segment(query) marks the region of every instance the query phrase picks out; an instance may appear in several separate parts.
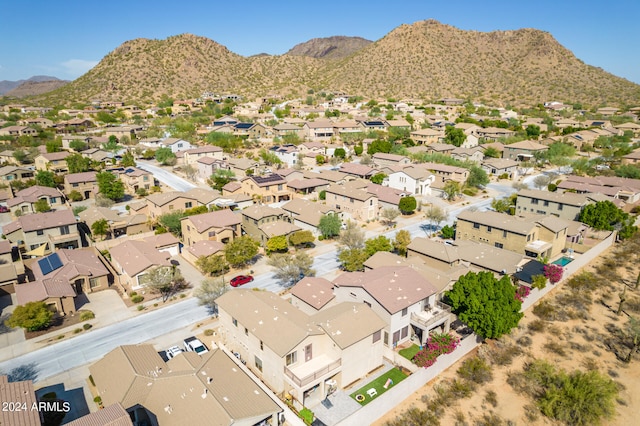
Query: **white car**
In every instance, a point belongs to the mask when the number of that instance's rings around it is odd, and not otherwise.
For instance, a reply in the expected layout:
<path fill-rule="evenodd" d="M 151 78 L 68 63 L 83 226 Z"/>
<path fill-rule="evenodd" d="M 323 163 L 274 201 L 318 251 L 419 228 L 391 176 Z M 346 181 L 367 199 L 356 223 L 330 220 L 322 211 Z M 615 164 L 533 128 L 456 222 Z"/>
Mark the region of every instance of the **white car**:
<path fill-rule="evenodd" d="M 176 345 L 171 347 L 166 350 L 166 354 L 168 359 L 171 359 L 176 356 L 180 353 L 184 352 L 183 351 L 180 347 Z"/>
<path fill-rule="evenodd" d="M 199 355 L 209 352 L 207 348 L 200 340 L 195 337 L 190 337 L 184 340 L 184 347 L 186 351 L 191 352 L 195 352 Z"/>

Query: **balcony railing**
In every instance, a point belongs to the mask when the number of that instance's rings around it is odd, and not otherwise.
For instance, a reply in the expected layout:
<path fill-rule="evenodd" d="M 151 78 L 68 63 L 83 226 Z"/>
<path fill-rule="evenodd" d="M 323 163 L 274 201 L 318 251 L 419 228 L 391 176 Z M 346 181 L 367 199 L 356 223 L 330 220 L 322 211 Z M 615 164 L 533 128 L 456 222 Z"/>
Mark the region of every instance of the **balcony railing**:
<path fill-rule="evenodd" d="M 295 373 L 285 366 L 284 371 L 285 375 L 291 379 L 298 387 L 302 387 L 322 377 L 327 375 L 337 369 L 341 366 L 341 359 L 338 359 L 330 364 L 302 378 L 298 378 Z"/>
<path fill-rule="evenodd" d="M 451 307 L 441 302 L 437 302 L 435 307 L 418 313 L 411 313 L 411 320 L 427 328 L 436 323 L 440 321 L 451 314 Z"/>

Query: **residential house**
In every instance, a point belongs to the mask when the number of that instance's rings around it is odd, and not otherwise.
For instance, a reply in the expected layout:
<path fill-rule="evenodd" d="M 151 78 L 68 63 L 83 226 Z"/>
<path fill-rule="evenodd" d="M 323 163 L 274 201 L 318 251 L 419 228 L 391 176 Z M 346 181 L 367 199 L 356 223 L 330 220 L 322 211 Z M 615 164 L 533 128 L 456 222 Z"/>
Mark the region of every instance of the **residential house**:
<path fill-rule="evenodd" d="M 82 199 L 88 199 L 95 198 L 95 194 L 97 193 L 97 173 L 93 171 L 69 174 L 64 176 L 64 194 L 68 197 L 71 192 L 75 191 L 82 195 Z"/>
<path fill-rule="evenodd" d="M 114 282 L 114 276 L 107 263 L 96 248 L 84 248 L 80 249 L 60 249 L 27 265 L 35 281 L 16 285 L 15 290 L 16 298 L 19 305 L 24 305 L 30 302 L 44 302 L 61 315 L 73 314 L 76 310 L 75 298 L 80 294 L 93 292 L 109 288 Z"/>
<path fill-rule="evenodd" d="M 53 121 L 47 118 L 41 117 L 27 117 L 17 121 L 18 125 L 27 126 L 38 126 L 44 129 L 49 128 L 53 126 Z"/>
<path fill-rule="evenodd" d="M 104 133 L 106 137 L 115 136 L 119 140 L 124 136 L 128 137 L 132 140 L 135 139 L 137 133 L 143 130 L 143 126 L 133 125 L 123 126 L 106 127 Z M 78 123 L 78 125 L 83 127 L 86 126 L 86 123 Z M 83 120 L 86 122 L 87 120 Z"/>
<path fill-rule="evenodd" d="M 68 426 L 93 426 L 97 425 L 120 426 L 132 426 L 133 424 L 129 414 L 119 403 L 106 406 L 95 412 L 87 414 L 75 420 L 74 420 L 64 424 Z"/>
<path fill-rule="evenodd" d="M 380 210 L 387 209 L 397 209 L 402 197 L 413 195 L 407 191 L 404 191 L 387 186 L 371 183 L 373 182 L 368 182 L 362 189 L 376 196 Z"/>
<path fill-rule="evenodd" d="M 174 154 L 178 152 L 183 151 L 189 150 L 193 148 L 190 142 L 182 139 L 176 138 L 165 138 L 160 143 L 163 147 L 170 148 Z"/>
<path fill-rule="evenodd" d="M 313 315 L 308 315 L 273 293 L 239 289 L 224 294 L 216 300 L 219 310 L 220 329 L 227 346 L 247 362 L 247 366 L 277 394 L 287 393 L 304 406 L 312 406 L 324 399 L 331 386 L 334 390 L 345 387 L 382 365 L 383 352 L 381 334 L 385 324 L 372 309 L 365 305 L 351 301 L 326 308 Z"/>
<path fill-rule="evenodd" d="M 585 206 L 595 202 L 590 199 L 588 195 L 568 192 L 555 192 L 527 189 L 522 189 L 517 193 L 516 208 L 516 214 L 531 213 L 556 216 L 568 221 L 572 221 L 577 220 L 582 210 Z"/>
<path fill-rule="evenodd" d="M 229 168 L 235 175 L 237 179 L 241 179 L 253 173 L 258 167 L 258 162 L 245 157 L 240 158 L 230 158 L 226 161 Z"/>
<path fill-rule="evenodd" d="M 300 138 L 304 138 L 304 129 L 301 127 L 294 124 L 282 123 L 273 127 L 274 136 L 281 138 L 289 134 L 298 136 Z"/>
<path fill-rule="evenodd" d="M 306 155 L 310 155 L 314 157 L 317 155 L 325 155 L 325 145 L 319 142 L 304 142 L 297 146 L 300 153 Z"/>
<path fill-rule="evenodd" d="M 224 256 L 224 252 L 225 244 L 219 241 L 200 240 L 190 245 L 184 247 L 181 253 L 182 257 L 192 265 L 197 267 L 196 263 L 200 257 L 207 257 L 215 255 L 219 255 Z"/>
<path fill-rule="evenodd" d="M 480 166 L 487 174 L 495 176 L 500 176 L 506 174 L 511 179 L 515 177 L 517 173 L 518 166 L 518 162 L 512 160 L 500 158 L 486 158 L 481 162 Z"/>
<path fill-rule="evenodd" d="M 412 268 L 404 266 L 387 266 L 361 272 L 346 272 L 340 275 L 332 281 L 336 302 L 355 303 L 362 303 L 370 307 L 385 323 L 382 339 L 384 346 L 395 348 L 399 344 L 409 341 L 415 334 L 420 345 L 424 345 L 431 331 L 437 329 L 447 333 L 452 319 L 450 309 L 439 301 L 438 289 L 427 279 Z M 438 311 L 445 311 L 446 315 L 431 315 L 434 309 Z"/>
<path fill-rule="evenodd" d="M 307 179 L 311 179 L 316 178 L 324 180 L 330 183 L 341 184 L 353 178 L 352 176 L 346 174 L 336 170 L 320 170 L 319 172 L 305 171 L 303 176 Z"/>
<path fill-rule="evenodd" d="M 461 161 L 467 161 L 472 162 L 477 164 L 481 163 L 484 157 L 484 150 L 477 146 L 473 148 L 468 148 L 458 147 L 451 151 L 450 154 L 452 158 Z"/>
<path fill-rule="evenodd" d="M 36 156 L 34 160 L 35 164 L 36 170 L 51 171 L 58 174 L 68 172 L 68 167 L 66 162 L 66 158 L 71 154 L 67 151 L 60 151 L 62 152 L 47 153 Z"/>
<path fill-rule="evenodd" d="M 424 169 L 430 171 L 435 178 L 432 183 L 432 187 L 442 188 L 447 181 L 453 181 L 463 184 L 469 176 L 469 170 L 465 168 L 456 166 L 450 166 L 445 164 L 435 163 L 421 163 L 419 164 L 415 164 L 414 167 Z"/>
<path fill-rule="evenodd" d="M 344 135 L 362 132 L 362 128 L 359 122 L 352 120 L 345 120 L 339 121 L 334 123 L 334 134 L 338 136 L 343 137 Z"/>
<path fill-rule="evenodd" d="M 443 143 L 433 143 L 427 146 L 417 146 L 408 148 L 409 152 L 414 153 L 420 153 L 422 152 L 430 154 L 439 153 L 437 154 L 449 155 L 456 148 L 454 145 Z"/>
<path fill-rule="evenodd" d="M 349 162 L 347 163 L 342 163 L 339 170 L 340 172 L 360 178 L 365 179 L 369 179 L 376 174 L 377 170 L 369 166 L 357 163 Z"/>
<path fill-rule="evenodd" d="M 201 159 L 208 158 L 212 158 L 220 161 L 224 160 L 224 154 L 222 148 L 216 146 L 210 145 L 199 147 L 186 150 L 179 151 L 183 156 L 183 163 L 186 165 L 190 165 L 195 166 L 197 162 Z"/>
<path fill-rule="evenodd" d="M 308 315 L 313 315 L 325 308 L 334 305 L 330 302 L 335 302 L 335 296 L 333 292 L 333 283 L 325 278 L 315 277 L 305 277 L 294 285 L 290 290 L 291 298 L 291 304 L 298 309 Z"/>
<path fill-rule="evenodd" d="M 11 242 L 4 240 L 0 240 L 0 296 L 14 293 L 14 285 L 18 283 L 20 275 L 24 274 L 24 267 L 21 260 L 14 253 L 13 246 Z"/>
<path fill-rule="evenodd" d="M 276 236 L 287 236 L 302 229 L 300 227 L 293 224 L 290 217 L 287 212 L 280 208 L 274 208 L 262 205 L 254 205 L 241 210 L 242 220 L 242 229 L 245 233 L 261 243 L 264 246 L 269 239 Z"/>
<path fill-rule="evenodd" d="M 485 128 L 479 128 L 477 131 L 477 136 L 486 140 L 498 141 L 498 140 L 507 138 L 515 135 L 515 131 L 504 128 L 490 127 Z"/>
<path fill-rule="evenodd" d="M 308 195 L 314 193 L 320 194 L 319 193 L 327 188 L 329 184 L 326 180 L 316 178 L 310 179 L 299 179 L 288 182 L 288 189 L 294 193 L 305 195 Z"/>
<path fill-rule="evenodd" d="M 506 145 L 504 147 L 503 158 L 518 161 L 528 161 L 535 157 L 536 153 L 542 153 L 548 150 L 548 146 L 547 146 L 528 140 Z"/>
<path fill-rule="evenodd" d="M 136 425 L 154 425 L 183 424 L 202 426 L 213 424 L 247 426 L 262 424 L 277 424 L 281 408 L 224 350 L 213 348 L 201 356 L 193 352 L 182 353 L 165 362 L 151 344 L 118 346 L 88 368 L 97 391 L 104 405 L 121 404 Z"/>
<path fill-rule="evenodd" d="M 480 145 L 485 151 L 485 153 L 488 149 L 492 148 L 499 153 L 499 157 L 497 158 L 501 158 L 503 157 L 504 147 L 505 145 L 499 142 L 490 142 L 492 143 L 487 143 Z"/>
<path fill-rule="evenodd" d="M 151 227 L 149 225 L 147 215 L 134 213 L 127 215 L 119 215 L 117 211 L 104 207 L 91 206 L 78 214 L 79 219 L 86 224 L 88 229 L 91 230 L 94 223 L 101 220 L 105 220 L 109 226 L 108 233 L 113 238 L 117 238 L 124 235 L 132 235 L 150 231 Z"/>
<path fill-rule="evenodd" d="M 277 170 L 277 174 L 284 178 L 287 182 L 290 182 L 294 180 L 299 180 L 304 178 L 304 174 L 302 170 L 297 169 L 293 168 L 282 168 Z"/>
<path fill-rule="evenodd" d="M 9 150 L 5 150 L 5 151 L 0 152 L 0 164 L 13 165 L 17 166 L 20 165 L 20 164 L 14 155 L 14 151 Z"/>
<path fill-rule="evenodd" d="M 361 130 L 359 131 L 366 133 L 372 131 L 376 131 L 387 132 L 387 123 L 383 120 L 367 119 L 365 120 L 357 120 Z"/>
<path fill-rule="evenodd" d="M 326 196 L 325 204 L 341 214 L 346 213 L 353 219 L 362 221 L 373 220 L 377 218 L 379 209 L 378 200 L 376 196 L 362 189 L 348 188 L 343 185 L 336 184 L 332 184 L 325 190 Z"/>
<path fill-rule="evenodd" d="M 625 123 L 614 125 L 615 128 L 624 132 L 625 131 L 631 131 L 635 137 L 636 137 L 640 136 L 640 124 L 632 122 L 625 122 Z"/>
<path fill-rule="evenodd" d="M 407 157 L 401 155 L 386 153 L 377 152 L 372 155 L 372 159 L 375 165 L 379 167 L 383 167 L 404 166 L 410 164 L 411 160 Z"/>
<path fill-rule="evenodd" d="M 414 195 L 431 195 L 431 186 L 435 179 L 435 175 L 426 169 L 417 167 L 406 167 L 401 170 L 392 173 L 388 175 L 387 182 L 388 186 L 394 189 L 408 192 Z"/>
<path fill-rule="evenodd" d="M 113 154 L 98 148 L 90 148 L 79 153 L 84 157 L 88 158 L 94 161 L 104 163 L 112 158 Z"/>
<path fill-rule="evenodd" d="M 269 151 L 274 154 L 279 158 L 281 162 L 287 165 L 287 167 L 293 167 L 298 162 L 298 158 L 299 152 L 297 146 L 290 144 L 280 145 L 274 146 L 269 148 Z"/>
<path fill-rule="evenodd" d="M 640 149 L 637 149 L 622 157 L 622 163 L 625 164 L 639 164 L 640 162 Z"/>
<path fill-rule="evenodd" d="M 52 209 L 63 209 L 67 208 L 64 202 L 64 198 L 61 192 L 54 188 L 35 185 L 17 192 L 13 198 L 7 200 L 7 205 L 11 211 L 12 215 L 17 217 L 18 215 L 36 213 L 35 204 L 40 200 L 45 200 Z"/>
<path fill-rule="evenodd" d="M 139 240 L 130 240 L 110 248 L 111 260 L 112 265 L 119 277 L 120 284 L 134 291 L 143 288 L 148 280 L 148 273 L 155 268 L 162 268 L 165 273 L 169 273 L 173 267 L 170 261 L 171 255 L 167 252 L 160 251 L 150 242 Z"/>
<path fill-rule="evenodd" d="M 454 128 L 463 130 L 463 131 L 466 136 L 470 136 L 471 135 L 476 137 L 477 139 L 479 130 L 481 130 L 481 127 L 473 123 L 459 122 L 461 123 L 455 123 Z"/>
<path fill-rule="evenodd" d="M 135 167 L 131 166 L 129 167 L 109 170 L 113 173 L 116 174 L 124 186 L 125 192 L 132 195 L 137 194 L 139 190 L 143 190 L 147 192 L 151 191 L 153 186 L 158 186 L 159 184 L 157 180 L 151 172 Z"/>
<path fill-rule="evenodd" d="M 596 113 L 605 116 L 612 116 L 616 114 L 619 110 L 618 108 L 612 107 L 602 107 L 597 109 Z"/>
<path fill-rule="evenodd" d="M 334 135 L 334 122 L 327 120 L 323 120 L 321 121 L 305 122 L 303 129 L 305 135 L 309 140 L 314 141 L 330 140 Z"/>
<path fill-rule="evenodd" d="M 304 230 L 310 231 L 315 235 L 319 235 L 318 225 L 323 215 L 336 212 L 325 205 L 300 198 L 295 198 L 286 203 L 281 207 L 289 216 L 293 224 Z"/>
<path fill-rule="evenodd" d="M 594 193 L 600 193 L 608 196 L 610 201 L 616 204 L 618 200 L 631 204 L 640 201 L 640 180 L 628 178 L 624 178 L 609 176 L 585 177 L 571 175 L 558 184 L 558 188 L 561 192 Z"/>
<path fill-rule="evenodd" d="M 242 234 L 240 226 L 242 221 L 240 214 L 235 213 L 227 209 L 207 213 L 185 217 L 181 221 L 182 234 L 184 243 L 189 246 L 198 241 L 206 240 L 211 241 L 218 241 L 224 243 L 231 242 Z"/>
<path fill-rule="evenodd" d="M 200 205 L 195 197 L 187 195 L 185 192 L 173 191 L 171 192 L 150 194 L 145 198 L 147 202 L 147 214 L 151 219 L 155 219 L 164 214 L 196 207 Z"/>
<path fill-rule="evenodd" d="M 277 202 L 286 201 L 291 198 L 291 193 L 288 187 L 287 181 L 278 174 L 272 174 L 264 176 L 250 176 L 240 180 L 242 187 L 242 192 L 246 195 L 253 197 L 257 201 L 268 204 Z"/>
<path fill-rule="evenodd" d="M 8 166 L 0 167 L 0 183 L 5 185 L 9 185 L 15 181 L 23 181 L 35 178 L 34 177 L 34 171 L 30 169 L 25 167 Z"/>
<path fill-rule="evenodd" d="M 0 136 L 16 136 L 14 137 L 23 136 L 35 136 L 39 133 L 36 129 L 26 126 L 19 126 L 16 125 L 12 126 L 8 126 L 0 129 Z"/>
<path fill-rule="evenodd" d="M 440 142 L 444 139 L 444 132 L 428 128 L 417 130 L 410 133 L 411 138 L 416 144 L 421 145 L 429 145 Z"/>
<path fill-rule="evenodd" d="M 60 210 L 44 213 L 32 214 L 19 217 L 15 221 L 3 226 L 3 233 L 9 241 L 18 246 L 21 252 L 26 256 L 42 256 L 62 248 L 80 248 L 82 243 L 76 220 L 71 210 Z"/>
<path fill-rule="evenodd" d="M 162 139 L 155 137 L 151 137 L 147 138 L 139 139 L 138 143 L 139 145 L 153 149 L 157 149 L 161 147 L 163 147 L 162 140 Z"/>
<path fill-rule="evenodd" d="M 195 165 L 198 170 L 198 180 L 201 182 L 207 182 L 211 177 L 217 170 L 230 170 L 230 166 L 228 164 L 226 160 L 220 160 L 216 158 L 210 157 L 202 157 L 197 160 Z"/>
<path fill-rule="evenodd" d="M 536 215 L 528 216 L 515 216 L 489 211 L 482 212 L 474 211 L 464 211 L 458 215 L 456 234 L 456 240 L 468 240 L 481 242 L 531 257 L 552 259 L 559 255 L 565 247 L 567 235 L 568 222 L 557 217 Z"/>
<path fill-rule="evenodd" d="M 92 140 L 90 136 L 82 135 L 64 135 L 61 137 L 62 141 L 62 148 L 66 150 L 71 150 L 71 143 L 77 141 L 83 143 L 84 148 L 87 148 Z"/>

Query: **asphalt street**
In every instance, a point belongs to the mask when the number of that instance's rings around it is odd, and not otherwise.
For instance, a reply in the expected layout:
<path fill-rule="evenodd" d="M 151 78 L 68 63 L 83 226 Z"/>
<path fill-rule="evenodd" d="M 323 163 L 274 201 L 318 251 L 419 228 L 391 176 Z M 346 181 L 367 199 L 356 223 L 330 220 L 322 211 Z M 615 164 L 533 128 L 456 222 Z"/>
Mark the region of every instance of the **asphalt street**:
<path fill-rule="evenodd" d="M 151 172 L 157 180 L 170 187 L 178 191 L 187 191 L 198 186 L 160 167 L 144 162 L 138 160 L 136 163 L 138 168 Z"/>

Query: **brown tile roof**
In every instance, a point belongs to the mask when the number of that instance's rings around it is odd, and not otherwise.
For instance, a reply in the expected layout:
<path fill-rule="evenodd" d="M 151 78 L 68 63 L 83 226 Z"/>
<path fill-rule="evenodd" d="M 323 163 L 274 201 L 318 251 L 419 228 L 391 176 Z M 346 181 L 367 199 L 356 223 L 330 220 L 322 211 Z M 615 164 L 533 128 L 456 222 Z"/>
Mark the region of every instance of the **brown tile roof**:
<path fill-rule="evenodd" d="M 38 410 L 31 410 L 31 407 L 38 402 L 35 392 L 32 380 L 17 381 L 9 382 L 8 377 L 4 375 L 0 377 L 0 401 L 18 404 L 21 407 L 23 403 L 29 409 L 25 410 L 14 409 L 12 410 L 5 409 L 0 411 L 0 424 L 10 426 L 41 426 L 41 422 Z"/>
<path fill-rule="evenodd" d="M 366 191 L 371 194 L 373 194 L 377 197 L 379 201 L 395 205 L 399 205 L 400 199 L 404 196 L 411 195 L 410 193 L 389 187 L 376 184 L 370 182 L 367 186 Z"/>
<path fill-rule="evenodd" d="M 389 161 L 398 162 L 405 160 L 407 157 L 400 155 L 388 153 L 384 153 L 378 152 L 372 155 L 372 159 L 377 159 Z"/>
<path fill-rule="evenodd" d="M 295 179 L 289 182 L 288 183 L 288 187 L 294 189 L 299 190 L 320 187 L 329 185 L 329 183 L 325 180 L 317 178 L 310 179 Z"/>
<path fill-rule="evenodd" d="M 118 263 L 123 269 L 126 274 L 133 277 L 149 268 L 159 266 L 171 266 L 169 253 L 164 252 L 160 252 L 150 243 L 143 241 L 126 241 L 111 248 L 110 252 L 112 259 Z"/>
<path fill-rule="evenodd" d="M 181 197 L 191 199 L 195 201 L 195 198 L 189 196 L 184 192 L 174 191 L 163 193 L 157 193 L 149 195 L 146 198 L 147 202 L 149 202 L 157 206 L 162 206 Z"/>
<path fill-rule="evenodd" d="M 204 256 L 210 256 L 219 253 L 223 252 L 225 245 L 224 243 L 217 241 L 200 240 L 196 242 L 190 246 L 184 249 L 197 258 Z"/>
<path fill-rule="evenodd" d="M 458 220 L 476 223 L 511 232 L 522 235 L 528 235 L 535 227 L 535 223 L 522 217 L 518 217 L 496 212 L 486 211 L 482 212 L 465 210 L 458 215 Z"/>
<path fill-rule="evenodd" d="M 13 198 L 7 201 L 7 206 L 12 207 L 25 202 L 32 203 L 37 202 L 40 198 L 45 197 L 62 197 L 62 195 L 57 189 L 53 188 L 35 185 L 20 191 L 15 194 L 15 198 Z"/>
<path fill-rule="evenodd" d="M 376 196 L 364 190 L 353 188 L 348 187 L 343 185 L 336 184 L 332 184 L 326 189 L 326 193 L 336 194 L 337 195 L 355 199 L 361 201 L 365 201 Z"/>
<path fill-rule="evenodd" d="M 0 254 L 4 254 L 11 253 L 12 251 L 12 245 L 9 241 L 5 240 L 0 240 Z"/>
<path fill-rule="evenodd" d="M 97 173 L 94 171 L 90 171 L 88 172 L 77 173 L 69 174 L 65 175 L 65 181 L 71 184 L 75 183 L 98 182 L 96 177 Z"/>
<path fill-rule="evenodd" d="M 337 305 L 329 307 L 318 312 L 312 316 L 312 320 L 343 350 L 364 339 L 369 338 L 372 334 L 385 328 L 386 324 L 373 310 L 364 304 L 358 303 L 343 302 Z"/>
<path fill-rule="evenodd" d="M 333 284 L 329 281 L 323 278 L 313 277 L 305 277 L 294 286 L 291 289 L 291 294 L 317 310 L 321 309 L 335 297 L 332 290 Z"/>
<path fill-rule="evenodd" d="M 18 218 L 22 229 L 25 232 L 48 229 L 61 226 L 76 224 L 76 220 L 71 210 L 60 210 L 51 212 L 26 215 Z"/>
<path fill-rule="evenodd" d="M 201 233 L 213 227 L 218 228 L 229 228 L 233 226 L 241 224 L 241 216 L 228 209 L 216 211 L 192 216 L 183 219 L 183 221 L 187 221 L 192 223 L 198 233 Z"/>
<path fill-rule="evenodd" d="M 528 140 L 518 142 L 504 146 L 504 149 L 517 149 L 528 150 L 532 151 L 547 150 L 548 148 L 547 146 Z"/>
<path fill-rule="evenodd" d="M 122 406 L 119 402 L 105 407 L 95 412 L 86 415 L 68 423 L 65 424 L 68 426 L 130 426 L 133 424 L 127 411 Z"/>
<path fill-rule="evenodd" d="M 70 154 L 69 152 L 65 151 L 59 151 L 61 152 L 48 153 L 42 154 L 43 157 L 49 161 L 53 161 L 62 160 L 66 159 Z"/>
<path fill-rule="evenodd" d="M 369 176 L 373 175 L 376 171 L 374 168 L 364 165 L 357 163 L 343 163 L 340 167 L 339 171 L 343 173 L 351 174 L 359 176 Z"/>
<path fill-rule="evenodd" d="M 238 190 L 242 188 L 242 186 L 239 182 L 235 181 L 233 181 L 224 185 L 222 189 L 223 189 L 223 191 L 233 192 Z"/>
<path fill-rule="evenodd" d="M 280 208 L 273 208 L 268 206 L 262 205 L 253 205 L 241 210 L 241 214 L 248 217 L 252 219 L 259 220 L 266 217 L 273 216 L 279 216 L 285 214 L 284 210 Z"/>
<path fill-rule="evenodd" d="M 177 237 L 170 233 L 164 233 L 162 234 L 154 235 L 147 237 L 141 240 L 150 244 L 157 249 L 173 246 L 180 244 L 180 242 Z"/>
<path fill-rule="evenodd" d="M 267 237 L 271 238 L 277 236 L 285 236 L 297 231 L 301 230 L 301 228 L 291 223 L 279 220 L 274 222 L 270 222 L 259 227 L 259 228 Z"/>
<path fill-rule="evenodd" d="M 518 197 L 525 197 L 535 199 L 544 200 L 567 205 L 578 206 L 583 206 L 587 201 L 587 195 L 565 192 L 554 192 L 529 189 L 522 189 L 517 193 Z"/>
<path fill-rule="evenodd" d="M 193 198 L 194 199 L 203 205 L 208 205 L 221 196 L 220 191 L 213 189 L 193 188 L 188 191 L 184 192 L 184 195 L 189 198 Z"/>

